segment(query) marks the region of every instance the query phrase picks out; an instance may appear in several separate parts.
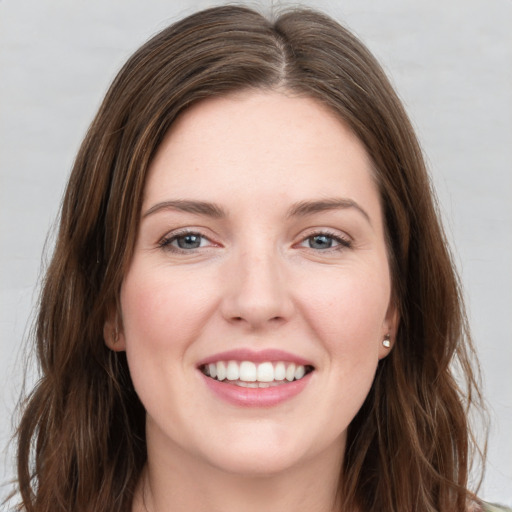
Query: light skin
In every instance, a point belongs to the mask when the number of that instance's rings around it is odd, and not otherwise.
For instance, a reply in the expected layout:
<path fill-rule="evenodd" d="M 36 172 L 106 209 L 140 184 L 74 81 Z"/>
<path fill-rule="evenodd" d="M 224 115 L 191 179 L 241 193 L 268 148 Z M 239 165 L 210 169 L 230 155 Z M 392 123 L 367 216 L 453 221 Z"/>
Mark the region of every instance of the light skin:
<path fill-rule="evenodd" d="M 178 119 L 161 145 L 150 168 L 143 201 L 140 227 L 132 261 L 121 286 L 121 311 L 105 324 L 105 340 L 113 350 L 126 350 L 133 383 L 147 412 L 148 463 L 136 495 L 133 511 L 165 511 L 332 511 L 336 506 L 336 494 L 348 426 L 368 394 L 378 363 L 391 350 L 382 344 L 385 335 L 396 331 L 397 316 L 391 300 L 391 285 L 380 200 L 367 153 L 360 142 L 341 121 L 315 100 L 282 92 L 254 91 L 204 101 L 194 106 Z M 213 394 L 198 366 L 201 360 L 232 349 L 279 349 L 308 361 L 313 369 L 304 388 L 297 394 L 274 405 L 242 407 Z M 119 339 L 114 344 L 112 334 L 117 321 L 120 325 Z"/>

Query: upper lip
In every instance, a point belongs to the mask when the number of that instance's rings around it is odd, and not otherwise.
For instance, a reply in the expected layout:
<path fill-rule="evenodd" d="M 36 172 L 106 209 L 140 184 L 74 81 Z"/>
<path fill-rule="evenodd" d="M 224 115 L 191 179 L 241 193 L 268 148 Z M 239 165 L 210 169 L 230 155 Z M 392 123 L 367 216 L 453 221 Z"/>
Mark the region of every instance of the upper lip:
<path fill-rule="evenodd" d="M 215 363 L 219 361 L 251 361 L 256 363 L 261 362 L 277 362 L 281 361 L 294 363 L 300 365 L 305 365 L 313 366 L 311 361 L 289 352 L 278 349 L 267 349 L 255 351 L 247 348 L 235 349 L 217 353 L 207 357 L 198 362 L 196 366 L 200 367 L 211 363 Z"/>

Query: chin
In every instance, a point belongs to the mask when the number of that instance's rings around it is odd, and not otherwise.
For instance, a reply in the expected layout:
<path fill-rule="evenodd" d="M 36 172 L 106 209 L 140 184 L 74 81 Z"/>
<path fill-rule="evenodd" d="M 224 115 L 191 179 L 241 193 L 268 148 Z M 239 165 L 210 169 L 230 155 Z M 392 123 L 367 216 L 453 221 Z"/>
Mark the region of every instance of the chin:
<path fill-rule="evenodd" d="M 246 431 L 237 436 L 232 430 L 223 443 L 214 447 L 211 445 L 204 451 L 202 456 L 208 458 L 211 465 L 229 474 L 237 474 L 241 476 L 264 477 L 293 472 L 319 457 L 323 459 L 326 451 L 332 452 L 332 443 L 328 451 L 320 439 L 304 439 L 304 435 L 291 436 L 292 430 L 288 429 L 284 432 L 265 432 L 261 425 L 257 430 Z"/>
<path fill-rule="evenodd" d="M 289 471 L 301 464 L 301 460 L 296 457 L 292 457 L 288 454 L 284 454 L 279 450 L 268 451 L 262 450 L 248 450 L 245 452 L 241 452 L 225 454 L 223 457 L 214 457 L 212 463 L 217 469 L 230 474 L 238 475 L 241 477 L 266 477 L 278 475 Z"/>

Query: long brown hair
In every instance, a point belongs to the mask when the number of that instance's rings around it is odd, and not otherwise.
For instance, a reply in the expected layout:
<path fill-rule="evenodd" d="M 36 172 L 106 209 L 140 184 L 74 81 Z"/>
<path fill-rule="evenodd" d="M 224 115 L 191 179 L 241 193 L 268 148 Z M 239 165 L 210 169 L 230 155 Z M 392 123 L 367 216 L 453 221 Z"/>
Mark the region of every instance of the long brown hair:
<path fill-rule="evenodd" d="M 64 199 L 56 247 L 44 281 L 36 330 L 36 340 L 41 378 L 23 404 L 24 411 L 18 432 L 18 481 L 22 510 L 29 512 L 129 511 L 135 488 L 146 460 L 145 412 L 133 388 L 124 354 L 107 349 L 102 333 L 105 320 L 117 306 L 119 289 L 133 250 L 147 170 L 155 151 L 177 116 L 196 101 L 248 88 L 283 89 L 319 100 L 339 116 L 363 142 L 372 160 L 384 212 L 394 294 L 401 320 L 392 354 L 380 362 L 372 389 L 349 429 L 340 490 L 346 510 L 379 511 L 465 511 L 472 437 L 467 418 L 467 407 L 480 397 L 470 361 L 472 352 L 459 285 L 438 216 L 422 154 L 407 115 L 380 66 L 360 41 L 333 20 L 310 10 L 288 11 L 272 21 L 247 8 L 231 6 L 204 10 L 168 27 L 145 44 L 126 63 L 111 86 L 79 150 Z M 456 361 L 462 381 L 456 381 L 450 369 Z"/>

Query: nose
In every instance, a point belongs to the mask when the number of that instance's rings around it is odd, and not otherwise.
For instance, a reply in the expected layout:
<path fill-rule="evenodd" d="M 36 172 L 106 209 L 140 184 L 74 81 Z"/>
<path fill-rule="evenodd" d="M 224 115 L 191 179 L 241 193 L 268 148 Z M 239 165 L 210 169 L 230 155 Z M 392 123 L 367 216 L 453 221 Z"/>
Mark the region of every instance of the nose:
<path fill-rule="evenodd" d="M 294 310 L 293 301 L 289 291 L 289 283 L 286 277 L 282 262 L 278 256 L 270 251 L 265 253 L 247 251 L 237 256 L 230 264 L 226 278 L 221 310 L 224 317 L 228 322 L 241 325 L 251 330 L 256 330 L 285 323 L 291 318 Z"/>

